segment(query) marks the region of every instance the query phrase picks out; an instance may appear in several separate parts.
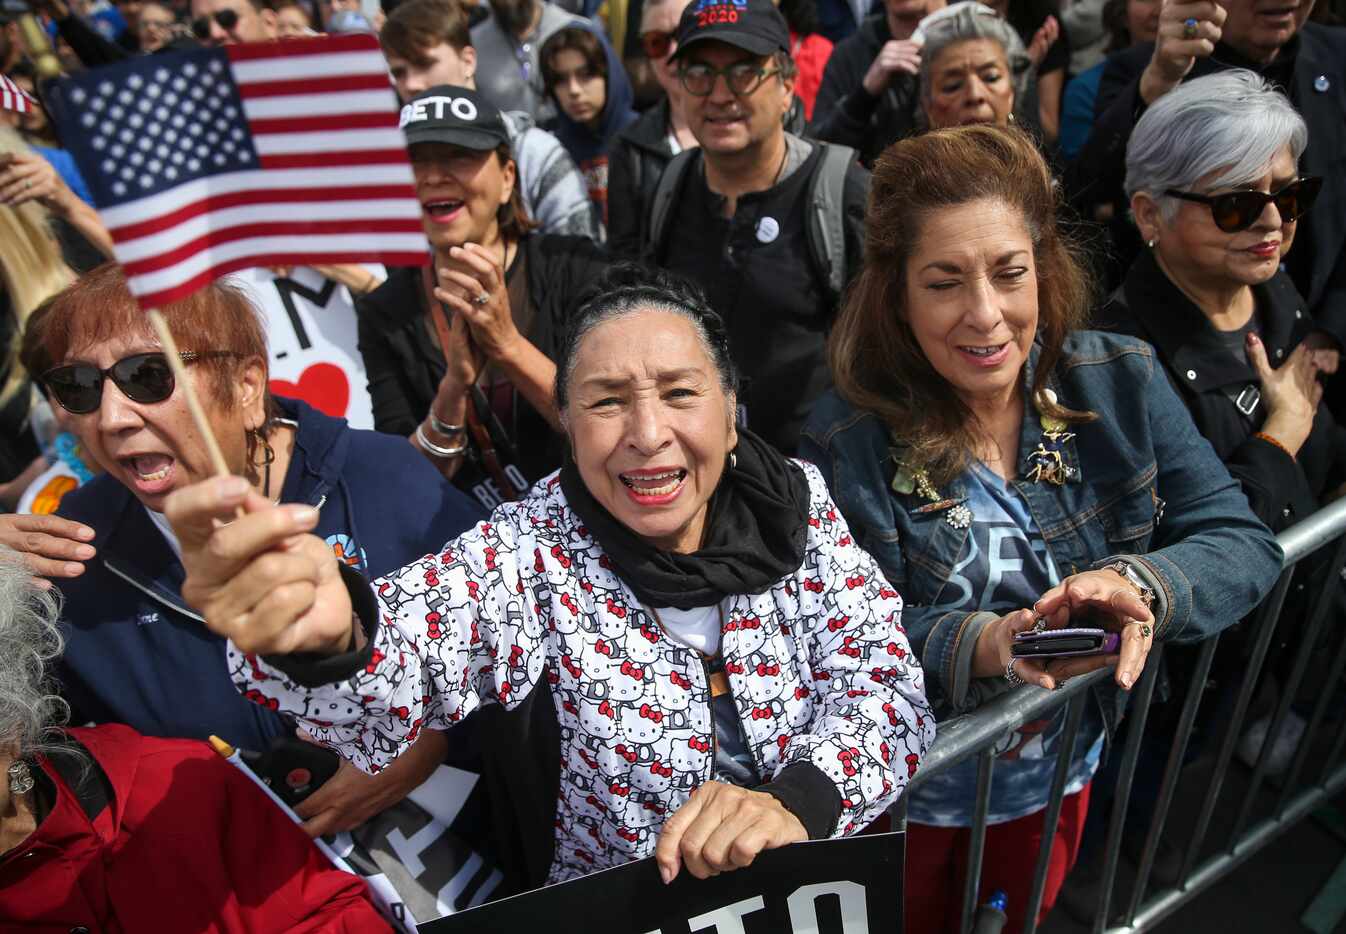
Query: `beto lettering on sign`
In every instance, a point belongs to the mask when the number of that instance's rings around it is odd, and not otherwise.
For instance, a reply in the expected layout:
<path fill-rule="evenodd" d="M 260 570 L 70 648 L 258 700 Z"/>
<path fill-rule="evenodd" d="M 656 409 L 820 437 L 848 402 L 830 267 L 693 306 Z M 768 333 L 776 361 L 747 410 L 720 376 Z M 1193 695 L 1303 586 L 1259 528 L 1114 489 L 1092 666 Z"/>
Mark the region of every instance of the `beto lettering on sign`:
<path fill-rule="evenodd" d="M 650 858 L 472 909 L 420 926 L 420 934 L 491 934 L 534 929 L 537 918 L 548 918 L 548 934 L 727 934 L 876 934 L 901 931 L 903 833 L 810 842 L 761 853 L 751 867 L 700 881 L 684 872 L 670 885 L 663 885 Z"/>
<path fill-rule="evenodd" d="M 478 111 L 474 103 L 469 99 L 444 96 L 425 97 L 402 107 L 399 126 L 403 128 L 411 123 L 432 119 L 440 120 L 444 118 L 444 113 L 446 106 L 452 115 L 465 122 L 475 121 L 478 115 Z"/>

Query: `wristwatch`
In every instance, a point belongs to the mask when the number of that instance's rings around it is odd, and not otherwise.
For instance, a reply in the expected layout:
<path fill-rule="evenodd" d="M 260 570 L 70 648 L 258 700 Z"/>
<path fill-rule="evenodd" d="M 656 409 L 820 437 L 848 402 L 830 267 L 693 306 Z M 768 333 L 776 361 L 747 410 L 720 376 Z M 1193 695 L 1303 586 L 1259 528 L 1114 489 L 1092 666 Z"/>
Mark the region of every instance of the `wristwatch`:
<path fill-rule="evenodd" d="M 1147 609 L 1152 608 L 1155 595 L 1153 589 L 1144 582 L 1128 562 L 1122 560 L 1118 560 L 1099 568 L 1113 571 L 1125 579 L 1135 590 Z"/>

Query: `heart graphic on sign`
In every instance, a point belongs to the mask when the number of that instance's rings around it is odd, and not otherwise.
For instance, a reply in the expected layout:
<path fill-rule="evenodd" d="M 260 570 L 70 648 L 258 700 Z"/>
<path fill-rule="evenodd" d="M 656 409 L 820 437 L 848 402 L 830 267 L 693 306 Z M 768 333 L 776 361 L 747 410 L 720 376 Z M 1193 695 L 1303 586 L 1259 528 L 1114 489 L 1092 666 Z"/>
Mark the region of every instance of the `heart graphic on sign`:
<path fill-rule="evenodd" d="M 270 382 L 270 389 L 275 394 L 303 400 L 329 416 L 342 417 L 346 415 L 350 394 L 348 377 L 341 368 L 333 364 L 324 362 L 310 365 L 301 374 L 297 384 L 287 380 L 273 378 Z"/>

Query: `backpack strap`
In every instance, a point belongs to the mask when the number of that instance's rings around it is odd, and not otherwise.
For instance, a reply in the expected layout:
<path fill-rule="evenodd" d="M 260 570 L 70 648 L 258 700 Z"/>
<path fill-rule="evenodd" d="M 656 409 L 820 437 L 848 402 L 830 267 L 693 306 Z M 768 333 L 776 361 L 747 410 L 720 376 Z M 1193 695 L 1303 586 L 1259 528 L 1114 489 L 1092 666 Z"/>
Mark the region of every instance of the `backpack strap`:
<path fill-rule="evenodd" d="M 699 149 L 686 149 L 671 159 L 660 175 L 652 202 L 646 252 L 656 263 L 662 263 L 674 204 L 682 188 L 683 180 L 693 159 L 700 157 Z"/>
<path fill-rule="evenodd" d="M 844 191 L 848 170 L 858 159 L 857 151 L 847 146 L 825 143 L 815 143 L 823 149 L 809 182 L 809 215 L 806 230 L 809 249 L 819 277 L 826 285 L 834 300 L 839 299 L 849 278 L 845 244 Z"/>

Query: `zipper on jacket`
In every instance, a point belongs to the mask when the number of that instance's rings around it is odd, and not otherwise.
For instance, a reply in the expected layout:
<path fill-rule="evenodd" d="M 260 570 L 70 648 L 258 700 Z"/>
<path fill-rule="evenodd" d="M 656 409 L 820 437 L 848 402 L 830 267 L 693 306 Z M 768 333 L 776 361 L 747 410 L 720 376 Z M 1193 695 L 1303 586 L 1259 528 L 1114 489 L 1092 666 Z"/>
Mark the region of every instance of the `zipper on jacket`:
<path fill-rule="evenodd" d="M 709 721 L 710 750 L 711 754 L 709 773 L 706 777 L 706 781 L 714 781 L 715 773 L 715 765 L 718 754 L 718 740 L 716 726 L 716 718 L 712 692 L 711 673 L 708 659 L 702 652 L 695 652 L 701 664 L 705 683 L 705 698 Z"/>

